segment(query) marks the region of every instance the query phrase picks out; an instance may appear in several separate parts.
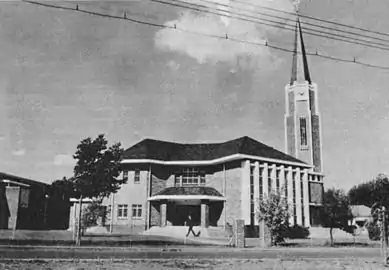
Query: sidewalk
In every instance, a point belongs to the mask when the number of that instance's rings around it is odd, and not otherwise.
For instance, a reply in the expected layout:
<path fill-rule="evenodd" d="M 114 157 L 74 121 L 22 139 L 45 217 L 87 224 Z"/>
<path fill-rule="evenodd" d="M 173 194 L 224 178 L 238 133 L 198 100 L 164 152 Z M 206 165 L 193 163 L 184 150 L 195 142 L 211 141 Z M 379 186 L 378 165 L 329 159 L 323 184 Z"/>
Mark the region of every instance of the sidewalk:
<path fill-rule="evenodd" d="M 116 235 L 106 234 L 104 235 L 86 235 L 82 237 L 81 245 L 87 247 L 95 247 L 99 246 L 103 248 L 114 247 L 129 247 L 133 248 L 145 246 L 156 246 L 160 247 L 173 246 L 226 246 L 229 242 L 215 239 L 199 238 L 195 238 L 191 237 L 187 238 L 183 237 L 182 238 L 169 236 L 147 235 Z M 12 231 L 0 231 L 0 246 L 56 246 L 60 247 L 69 246 L 74 246 L 74 242 L 72 233 L 67 231 L 17 231 L 13 236 Z"/>
<path fill-rule="evenodd" d="M 243 252 L 247 253 L 268 252 L 291 252 L 318 253 L 316 252 L 325 253 L 336 251 L 350 253 L 358 251 L 366 251 L 366 248 L 360 247 L 314 247 L 316 248 L 298 247 L 289 248 L 287 247 L 249 248 L 218 247 L 189 246 L 179 245 L 167 247 L 146 246 L 134 247 L 92 246 L 54 246 L 32 245 L 0 245 L 0 249 L 6 248 L 9 249 L 15 249 L 54 250 L 87 250 L 99 252 L 100 251 L 114 251 L 116 250 L 132 252 L 192 252 L 210 254 L 208 253 L 229 252 L 236 253 Z M 368 250 L 376 250 L 378 254 L 381 248 L 368 248 Z"/>

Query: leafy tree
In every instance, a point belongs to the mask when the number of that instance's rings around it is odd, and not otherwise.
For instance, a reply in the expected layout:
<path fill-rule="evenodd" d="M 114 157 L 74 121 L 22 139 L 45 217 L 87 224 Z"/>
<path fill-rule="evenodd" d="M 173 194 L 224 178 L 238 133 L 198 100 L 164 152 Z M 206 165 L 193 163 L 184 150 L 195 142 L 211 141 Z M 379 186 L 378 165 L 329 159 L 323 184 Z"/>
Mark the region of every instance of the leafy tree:
<path fill-rule="evenodd" d="M 259 221 L 264 221 L 265 225 L 268 227 L 270 234 L 271 245 L 277 245 L 284 242 L 284 239 L 289 227 L 289 218 L 290 216 L 288 208 L 288 203 L 286 198 L 281 195 L 281 192 L 273 191 L 266 197 L 260 197 L 258 205 L 258 215 Z"/>
<path fill-rule="evenodd" d="M 333 228 L 348 229 L 348 222 L 352 217 L 351 211 L 349 207 L 349 202 L 348 198 L 342 190 L 336 189 L 330 189 L 325 191 L 323 199 L 323 205 L 321 214 L 321 218 L 324 226 L 330 228 L 330 242 L 333 247 Z"/>
<path fill-rule="evenodd" d="M 50 189 L 50 193 L 55 196 L 60 198 L 63 200 L 69 200 L 67 199 L 78 196 L 75 194 L 74 185 L 73 181 L 64 177 L 60 180 L 56 180 L 51 184 Z"/>
<path fill-rule="evenodd" d="M 351 188 L 348 194 L 349 199 L 351 204 L 358 205 L 364 205 L 375 209 L 371 209 L 373 211 L 377 208 L 384 206 L 389 210 L 389 180 L 387 176 L 383 174 L 379 174 L 376 178 L 368 182 L 357 185 Z"/>
<path fill-rule="evenodd" d="M 100 220 L 102 224 L 101 225 L 104 226 L 108 214 L 107 207 L 101 204 L 101 201 L 93 201 L 84 211 L 82 222 L 83 222 L 82 227 L 86 228 L 99 225 L 98 222 Z"/>
<path fill-rule="evenodd" d="M 108 142 L 104 135 L 100 134 L 93 140 L 89 137 L 81 141 L 77 148 L 77 150 L 73 157 L 76 159 L 76 164 L 74 168 L 74 177 L 70 180 L 73 182 L 74 192 L 79 200 L 80 208 L 82 210 L 82 198 L 99 199 L 106 197 L 120 189 L 121 185 L 125 183 L 126 179 L 117 179 L 121 172 L 121 168 L 120 164 L 122 156 L 123 150 L 120 143 L 116 143 L 108 147 Z M 81 212 L 80 210 L 78 224 L 77 244 L 80 245 L 81 229 Z"/>
<path fill-rule="evenodd" d="M 369 239 L 374 241 L 379 240 L 380 240 L 381 236 L 381 229 L 378 225 L 376 221 L 370 221 L 372 222 L 368 222 L 366 226 L 368 233 Z"/>

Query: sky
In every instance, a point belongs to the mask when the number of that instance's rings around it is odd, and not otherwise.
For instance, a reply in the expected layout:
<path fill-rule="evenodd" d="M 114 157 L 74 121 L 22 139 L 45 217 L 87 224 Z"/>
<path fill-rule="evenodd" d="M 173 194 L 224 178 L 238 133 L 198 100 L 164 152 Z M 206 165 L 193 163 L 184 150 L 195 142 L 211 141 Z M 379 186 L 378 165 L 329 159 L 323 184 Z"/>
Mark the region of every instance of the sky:
<path fill-rule="evenodd" d="M 74 164 L 73 156 L 77 145 L 82 139 L 104 133 L 110 142 L 121 142 L 125 149 L 145 138 L 191 143 L 224 141 L 247 136 L 284 151 L 285 85 L 290 81 L 292 53 L 273 50 L 268 48 L 191 34 L 170 29 L 141 25 L 121 20 L 109 19 L 70 11 L 54 9 L 16 1 L 0 1 L 0 171 L 6 172 L 49 183 L 64 176 L 71 176 Z M 388 89 L 389 71 L 317 58 L 309 56 L 309 64 L 312 80 L 319 86 L 319 107 L 322 119 L 323 160 L 326 188 L 335 187 L 347 189 L 356 184 L 370 180 L 380 173 L 389 171 L 389 93 Z M 122 16 L 126 11 L 128 17 L 158 23 L 207 34 L 225 35 L 254 42 L 264 42 L 292 49 L 293 33 L 285 30 L 172 7 L 145 0 L 107 1 L 77 1 L 81 9 Z M 389 30 L 389 20 L 386 13 L 389 8 L 389 2 L 378 0 L 302 0 L 300 7 L 300 13 L 318 18 L 383 32 Z M 317 37 L 304 35 L 307 50 L 337 57 L 358 60 L 378 65 L 389 66 L 389 52 Z M 291 0 L 244 0 L 249 3 L 254 3 L 293 12 Z M 52 1 L 57 5 L 75 7 L 75 2 Z M 220 9 L 233 2 L 226 0 L 214 0 L 220 3 Z M 194 3 L 203 4 L 202 0 L 187 0 Z M 258 12 L 253 6 L 244 6 Z"/>

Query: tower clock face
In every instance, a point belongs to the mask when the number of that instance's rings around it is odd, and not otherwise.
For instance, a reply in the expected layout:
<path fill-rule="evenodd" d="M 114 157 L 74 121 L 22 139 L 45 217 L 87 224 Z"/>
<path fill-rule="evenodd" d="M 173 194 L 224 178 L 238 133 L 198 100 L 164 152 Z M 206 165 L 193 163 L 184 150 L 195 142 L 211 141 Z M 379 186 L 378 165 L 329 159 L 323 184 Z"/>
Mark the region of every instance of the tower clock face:
<path fill-rule="evenodd" d="M 296 90 L 295 94 L 296 98 L 296 100 L 306 100 L 308 98 L 307 91 L 301 90 Z"/>

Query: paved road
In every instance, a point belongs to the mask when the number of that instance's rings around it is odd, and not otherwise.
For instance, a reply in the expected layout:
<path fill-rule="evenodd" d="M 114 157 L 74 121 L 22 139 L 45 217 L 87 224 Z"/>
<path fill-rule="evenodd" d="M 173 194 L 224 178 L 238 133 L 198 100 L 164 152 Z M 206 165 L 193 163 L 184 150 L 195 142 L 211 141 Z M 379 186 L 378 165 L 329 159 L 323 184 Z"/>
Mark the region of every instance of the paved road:
<path fill-rule="evenodd" d="M 163 248 L 134 249 L 126 248 L 96 248 L 90 247 L 80 248 L 48 247 L 12 247 L 2 246 L 0 249 L 0 260 L 3 259 L 170 259 L 193 258 L 216 259 L 228 258 L 231 259 L 251 259 L 274 258 L 352 258 L 370 258 L 380 256 L 380 249 L 374 248 L 301 248 L 277 249 L 243 249 L 221 248 L 187 248 L 179 249 L 169 248 L 164 250 Z"/>

